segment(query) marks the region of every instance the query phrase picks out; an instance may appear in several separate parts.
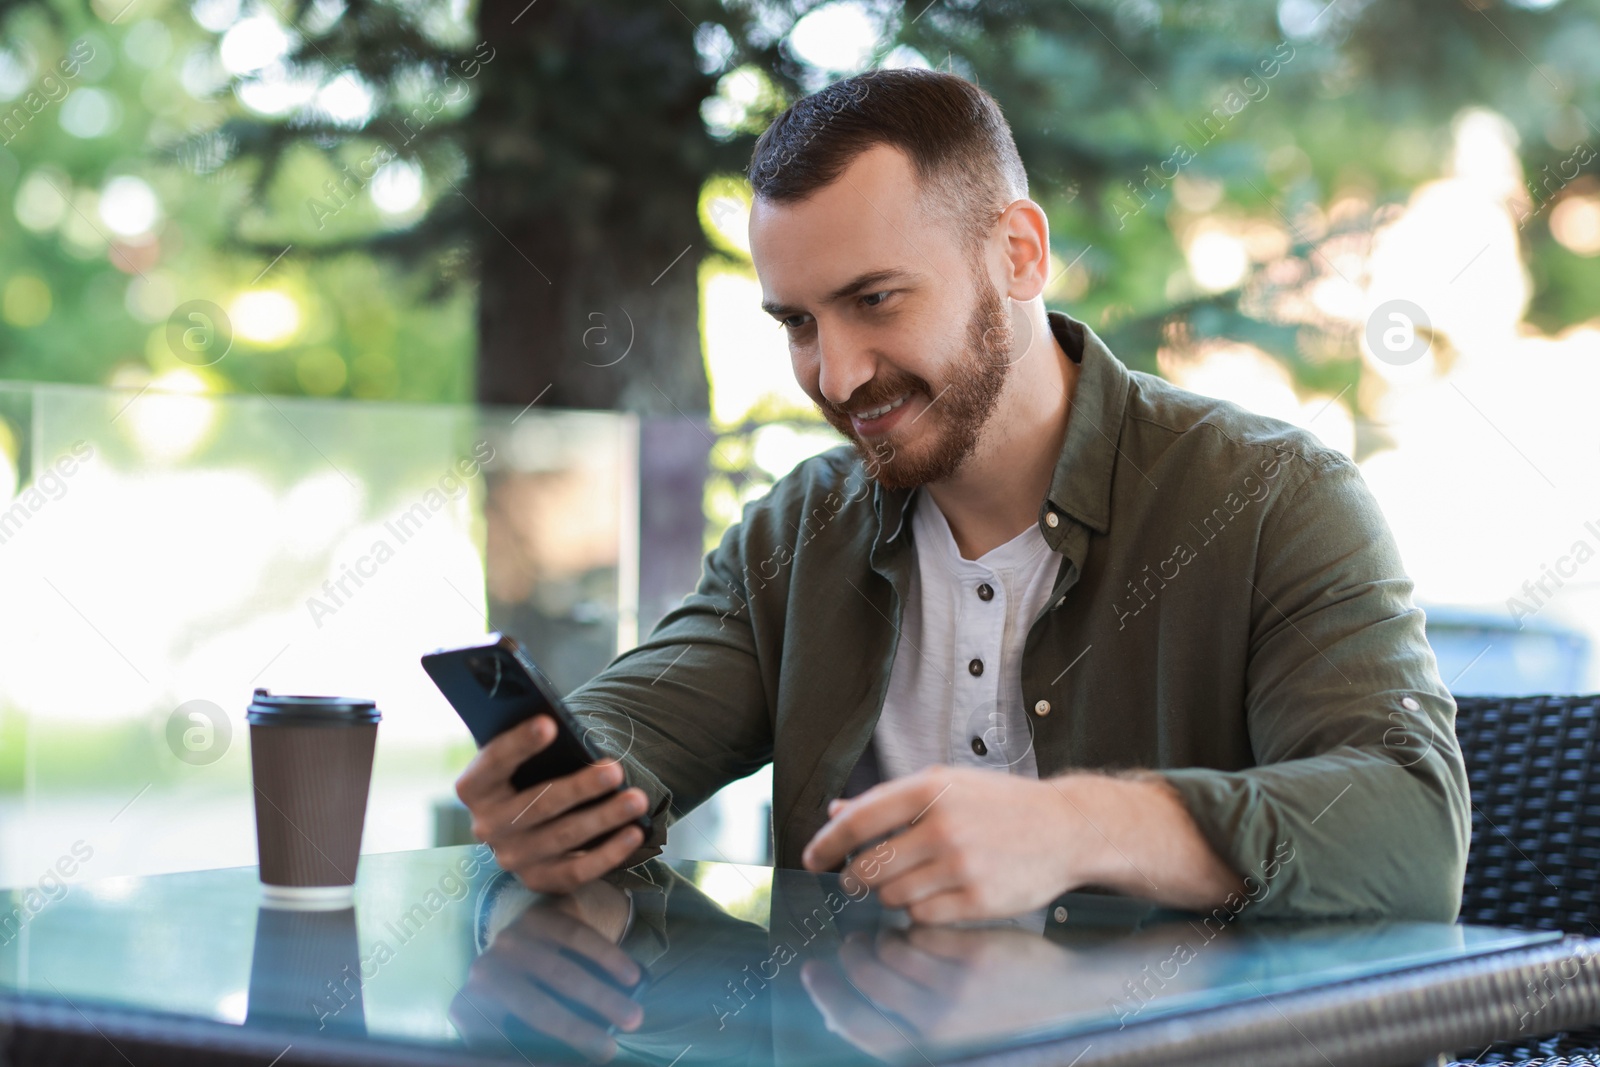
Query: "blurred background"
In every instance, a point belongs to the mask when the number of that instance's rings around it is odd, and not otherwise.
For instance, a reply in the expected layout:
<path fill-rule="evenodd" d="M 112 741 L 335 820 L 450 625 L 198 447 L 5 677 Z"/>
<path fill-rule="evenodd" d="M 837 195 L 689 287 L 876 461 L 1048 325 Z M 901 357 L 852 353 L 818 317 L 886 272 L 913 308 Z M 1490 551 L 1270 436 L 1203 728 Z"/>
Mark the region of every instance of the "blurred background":
<path fill-rule="evenodd" d="M 763 312 L 744 233 L 750 192 L 741 176 L 756 135 L 789 101 L 840 76 L 879 66 L 936 66 L 976 80 L 1002 103 L 1051 226 L 1055 267 L 1046 302 L 1089 323 L 1128 365 L 1302 426 L 1360 463 L 1398 538 L 1446 680 L 1458 694 L 1600 689 L 1600 420 L 1600 5 L 1592 0 L 1165 2 L 1161 0 L 884 0 L 0 0 L 0 886 L 29 883 L 77 841 L 93 848 L 84 879 L 254 863 L 244 710 L 254 688 L 376 697 L 384 715 L 363 850 L 385 852 L 465 839 L 450 785 L 473 751 L 469 736 L 417 665 L 419 654 L 499 628 L 520 637 L 563 690 L 577 685 L 630 645 L 696 583 L 700 558 L 749 502 L 803 458 L 839 443 L 792 379 L 783 335 Z M 683 857 L 766 860 L 768 777 L 756 774 L 691 815 L 670 846 Z"/>

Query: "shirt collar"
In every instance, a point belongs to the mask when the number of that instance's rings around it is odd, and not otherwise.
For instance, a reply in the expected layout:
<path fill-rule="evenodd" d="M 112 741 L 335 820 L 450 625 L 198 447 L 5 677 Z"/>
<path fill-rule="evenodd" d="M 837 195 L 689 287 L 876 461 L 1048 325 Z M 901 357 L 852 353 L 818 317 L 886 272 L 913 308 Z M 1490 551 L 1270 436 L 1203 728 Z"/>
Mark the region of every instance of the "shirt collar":
<path fill-rule="evenodd" d="M 1103 534 L 1109 530 L 1112 483 L 1130 380 L 1128 370 L 1088 325 L 1060 311 L 1047 311 L 1048 324 L 1061 347 L 1079 366 L 1079 374 L 1067 419 L 1066 432 L 1047 496 L 1039 505 L 1038 526 L 1053 550 L 1059 551 L 1067 533 L 1065 524 L 1049 525 L 1049 514 L 1066 515 Z M 883 548 L 899 539 L 918 494 L 909 489 L 887 490 L 874 482 L 873 502 L 879 528 L 874 547 Z"/>

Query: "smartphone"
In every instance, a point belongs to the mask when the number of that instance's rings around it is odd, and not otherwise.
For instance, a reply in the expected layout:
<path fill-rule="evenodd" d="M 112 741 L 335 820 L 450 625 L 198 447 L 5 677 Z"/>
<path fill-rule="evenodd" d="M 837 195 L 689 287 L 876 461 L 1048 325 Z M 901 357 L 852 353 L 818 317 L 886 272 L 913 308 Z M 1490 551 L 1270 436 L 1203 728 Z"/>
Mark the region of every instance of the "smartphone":
<path fill-rule="evenodd" d="M 422 666 L 464 722 L 480 748 L 495 737 L 539 714 L 546 714 L 556 725 L 556 736 L 546 748 L 528 758 L 513 771 L 510 782 L 517 792 L 580 770 L 605 759 L 586 742 L 585 731 L 551 685 L 514 638 L 490 632 L 481 643 L 459 648 L 437 650 L 421 657 Z M 633 821 L 648 835 L 651 821 L 647 813 Z M 610 832 L 580 847 L 585 849 L 599 844 Z M 600 796 L 574 810 L 603 802 L 608 796 Z M 626 780 L 613 793 L 627 788 Z"/>

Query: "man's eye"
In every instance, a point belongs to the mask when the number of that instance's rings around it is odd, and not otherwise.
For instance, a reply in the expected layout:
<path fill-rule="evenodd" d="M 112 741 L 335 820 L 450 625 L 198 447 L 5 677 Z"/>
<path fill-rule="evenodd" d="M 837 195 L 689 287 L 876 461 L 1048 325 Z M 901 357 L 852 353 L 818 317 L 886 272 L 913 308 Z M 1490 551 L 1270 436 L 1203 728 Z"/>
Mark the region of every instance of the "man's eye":
<path fill-rule="evenodd" d="M 869 306 L 878 306 L 893 291 L 882 291 L 864 295 L 861 299 Z"/>
<path fill-rule="evenodd" d="M 805 315 L 794 315 L 778 320 L 778 324 L 782 327 L 791 330 L 799 329 L 805 325 L 804 321 Z"/>

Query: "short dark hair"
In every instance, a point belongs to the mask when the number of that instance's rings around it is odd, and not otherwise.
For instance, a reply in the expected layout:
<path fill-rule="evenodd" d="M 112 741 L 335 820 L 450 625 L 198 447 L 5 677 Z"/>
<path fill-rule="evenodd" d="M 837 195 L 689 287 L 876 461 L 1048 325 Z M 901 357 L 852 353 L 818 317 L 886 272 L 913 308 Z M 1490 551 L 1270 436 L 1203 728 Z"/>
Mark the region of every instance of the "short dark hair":
<path fill-rule="evenodd" d="M 747 174 L 756 197 L 779 203 L 801 200 L 833 181 L 866 149 L 881 144 L 894 146 L 910 158 L 926 207 L 954 224 L 967 252 L 975 254 L 1000 211 L 1013 200 L 1028 195 L 1027 176 L 999 104 L 985 90 L 954 74 L 918 68 L 872 70 L 836 82 L 793 103 L 758 137 Z"/>

